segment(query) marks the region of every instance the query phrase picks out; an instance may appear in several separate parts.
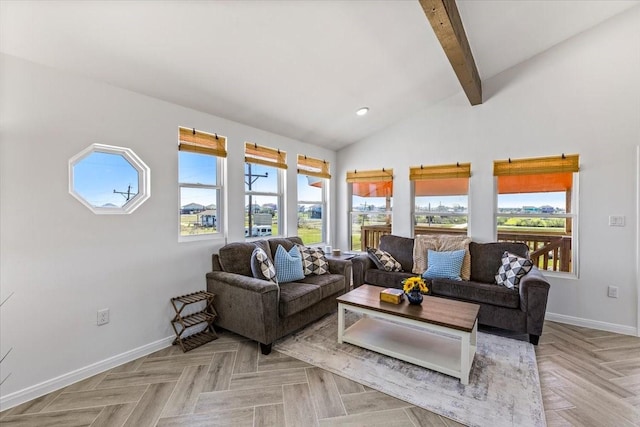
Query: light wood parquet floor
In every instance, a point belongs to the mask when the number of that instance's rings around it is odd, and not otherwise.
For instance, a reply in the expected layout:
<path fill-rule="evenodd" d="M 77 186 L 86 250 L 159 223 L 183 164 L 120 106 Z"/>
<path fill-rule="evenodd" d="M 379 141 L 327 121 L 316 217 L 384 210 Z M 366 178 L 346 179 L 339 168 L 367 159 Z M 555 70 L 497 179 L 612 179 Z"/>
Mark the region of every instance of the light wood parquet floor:
<path fill-rule="evenodd" d="M 0 413 L 0 426 L 62 427 L 81 426 L 159 426 L 305 426 L 460 426 L 457 423 L 364 386 L 274 351 L 268 356 L 261 355 L 257 344 L 224 331 L 218 340 L 184 354 L 177 346 L 167 348 Z M 621 335 L 550 322 L 546 322 L 540 344 L 536 350 L 547 422 L 549 426 L 640 426 L 640 338 Z"/>

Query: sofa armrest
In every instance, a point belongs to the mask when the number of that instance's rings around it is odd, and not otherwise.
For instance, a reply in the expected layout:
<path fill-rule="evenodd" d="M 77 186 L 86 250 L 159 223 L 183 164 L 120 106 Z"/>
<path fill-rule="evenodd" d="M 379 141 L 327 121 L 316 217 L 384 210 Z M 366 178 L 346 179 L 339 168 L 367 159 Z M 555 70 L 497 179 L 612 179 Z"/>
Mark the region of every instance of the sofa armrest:
<path fill-rule="evenodd" d="M 338 274 L 344 276 L 345 280 L 345 293 L 349 291 L 351 285 L 352 277 L 352 261 L 348 260 L 328 259 L 329 269 L 330 274 Z"/>
<path fill-rule="evenodd" d="M 353 284 L 354 288 L 355 288 L 365 283 L 365 276 L 366 270 L 371 269 L 377 268 L 368 256 L 367 254 L 361 254 L 351 259 L 353 267 Z"/>
<path fill-rule="evenodd" d="M 521 310 L 527 313 L 527 333 L 534 335 L 540 336 L 542 332 L 546 309 L 550 284 L 539 269 L 534 266 L 531 271 L 521 278 L 519 285 L 520 303 Z"/>
<path fill-rule="evenodd" d="M 218 316 L 214 322 L 221 327 L 264 344 L 275 342 L 279 317 L 279 285 L 267 281 L 237 274 L 219 271 L 213 271 L 206 274 L 207 290 L 216 295 L 213 304 Z"/>

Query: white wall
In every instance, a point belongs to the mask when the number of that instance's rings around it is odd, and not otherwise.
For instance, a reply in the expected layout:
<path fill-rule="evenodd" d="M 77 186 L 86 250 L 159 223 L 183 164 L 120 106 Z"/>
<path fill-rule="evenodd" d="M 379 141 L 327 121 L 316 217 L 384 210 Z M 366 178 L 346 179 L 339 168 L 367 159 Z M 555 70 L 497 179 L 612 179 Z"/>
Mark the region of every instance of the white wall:
<path fill-rule="evenodd" d="M 206 288 L 205 273 L 210 270 L 210 257 L 225 240 L 178 243 L 177 130 L 180 125 L 218 133 L 228 137 L 227 185 L 229 241 L 244 240 L 244 185 L 244 142 L 249 140 L 288 152 L 288 235 L 296 235 L 296 159 L 298 152 L 335 162 L 334 152 L 199 112 L 2 55 L 0 59 L 0 196 L 0 300 L 16 292 L 0 310 L 0 354 L 14 348 L 1 365 L 1 377 L 12 374 L 2 387 L 2 409 L 30 398 L 112 364 L 168 344 L 166 338 L 172 336 L 170 297 Z M 93 142 L 132 148 L 151 169 L 151 198 L 130 215 L 95 215 L 68 193 L 68 159 Z M 111 321 L 107 325 L 96 327 L 96 310 L 110 307 Z"/>
<path fill-rule="evenodd" d="M 462 93 L 446 100 L 435 107 L 422 111 L 382 132 L 339 151 L 337 177 L 344 177 L 348 170 L 386 168 L 394 168 L 393 233 L 410 236 L 410 188 L 407 169 L 412 166 L 461 162 L 471 162 L 470 207 L 469 234 L 477 241 L 495 241 L 494 211 L 495 203 L 492 161 L 498 159 L 530 157 L 576 153 L 580 155 L 581 169 L 579 176 L 579 279 L 552 278 L 548 311 L 551 318 L 629 333 L 636 333 L 638 307 L 636 262 L 637 216 L 636 147 L 640 141 L 640 7 L 635 8 L 484 82 L 485 102 L 472 108 Z M 337 247 L 348 247 L 348 200 L 345 185 L 338 188 Z M 608 215 L 626 215 L 626 228 L 608 227 Z M 607 285 L 619 286 L 619 299 L 607 298 Z"/>

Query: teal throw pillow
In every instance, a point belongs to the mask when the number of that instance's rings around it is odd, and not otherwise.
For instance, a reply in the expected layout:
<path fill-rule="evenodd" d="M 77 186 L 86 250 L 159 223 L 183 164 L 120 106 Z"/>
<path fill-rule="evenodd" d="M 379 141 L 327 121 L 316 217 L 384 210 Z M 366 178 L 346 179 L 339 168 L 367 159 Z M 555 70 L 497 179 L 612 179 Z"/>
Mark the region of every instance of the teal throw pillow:
<path fill-rule="evenodd" d="M 302 258 L 299 249 L 294 245 L 288 253 L 282 245 L 278 245 L 275 255 L 274 261 L 276 272 L 276 276 L 278 283 L 286 283 L 304 279 L 305 276 L 302 262 Z"/>
<path fill-rule="evenodd" d="M 465 249 L 460 250 L 437 252 L 438 251 L 428 250 L 428 269 L 423 273 L 422 277 L 426 279 L 441 279 L 462 280 L 460 274 L 463 261 L 465 254 Z"/>

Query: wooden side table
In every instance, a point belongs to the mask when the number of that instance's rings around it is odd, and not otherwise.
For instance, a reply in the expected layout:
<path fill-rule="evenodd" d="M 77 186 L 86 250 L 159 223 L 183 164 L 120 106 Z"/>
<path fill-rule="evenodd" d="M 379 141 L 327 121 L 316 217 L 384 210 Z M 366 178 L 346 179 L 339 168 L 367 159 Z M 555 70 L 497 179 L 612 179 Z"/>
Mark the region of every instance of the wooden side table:
<path fill-rule="evenodd" d="M 171 323 L 177 338 L 173 342 L 174 345 L 179 344 L 185 353 L 186 352 L 218 338 L 213 326 L 213 322 L 217 315 L 213 306 L 213 301 L 215 294 L 204 291 L 197 292 L 171 298 L 171 303 L 176 313 Z M 188 315 L 182 315 L 183 310 L 189 305 L 200 302 L 205 302 L 205 309 Z M 183 335 L 188 328 L 206 323 L 206 327 L 202 331 L 189 335 Z"/>

